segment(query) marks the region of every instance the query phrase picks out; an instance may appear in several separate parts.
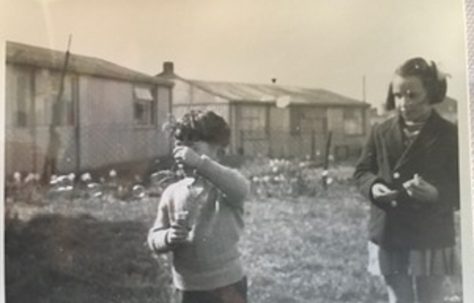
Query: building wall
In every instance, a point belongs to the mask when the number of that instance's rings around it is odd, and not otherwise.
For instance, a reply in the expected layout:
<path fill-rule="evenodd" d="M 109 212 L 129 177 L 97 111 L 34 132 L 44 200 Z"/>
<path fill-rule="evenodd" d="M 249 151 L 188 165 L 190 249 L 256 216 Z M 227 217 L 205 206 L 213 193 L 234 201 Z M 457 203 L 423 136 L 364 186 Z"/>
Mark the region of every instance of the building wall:
<path fill-rule="evenodd" d="M 53 115 L 52 105 L 56 99 L 59 90 L 60 74 L 41 68 L 28 67 L 19 65 L 8 64 L 6 68 L 6 119 L 5 123 L 6 137 L 5 151 L 6 161 L 6 173 L 11 175 L 14 171 L 29 172 L 42 172 L 43 167 L 47 153 L 50 134 L 50 127 Z M 73 122 L 70 117 L 65 114 L 58 117 L 57 133 L 60 141 L 64 143 L 58 147 L 58 155 L 57 168 L 62 171 L 73 169 L 76 159 L 73 136 L 74 132 Z M 69 112 L 65 109 L 72 107 L 76 91 L 77 77 L 71 73 L 65 77 L 63 95 L 64 113 Z"/>
<path fill-rule="evenodd" d="M 270 152 L 272 156 L 280 158 L 290 156 L 290 146 L 287 140 L 282 139 L 281 136 L 287 133 L 290 128 L 290 111 L 288 107 L 284 108 L 278 108 L 272 105 L 269 109 L 269 113 L 270 137 Z"/>
<path fill-rule="evenodd" d="M 334 108 L 328 109 L 328 129 L 332 131 L 332 153 L 336 159 L 342 159 L 358 157 L 360 153 L 361 149 L 365 142 L 370 129 L 370 114 L 369 112 L 370 108 L 366 107 L 340 107 L 338 108 Z M 360 128 L 360 131 L 349 133 L 346 129 L 348 125 L 345 125 L 348 117 L 344 117 L 344 111 L 356 111 L 361 114 Z"/>
<path fill-rule="evenodd" d="M 346 159 L 352 157 L 359 153 L 368 132 L 369 124 L 367 111 L 366 107 L 330 106 L 300 105 L 296 105 L 289 108 L 290 123 L 287 132 L 290 132 L 286 141 L 287 147 L 282 154 L 304 158 L 310 157 L 314 159 L 323 159 L 325 156 L 327 140 L 331 131 L 331 148 L 329 152 L 337 159 Z M 280 138 L 285 133 L 281 132 Z"/>
<path fill-rule="evenodd" d="M 235 103 L 234 108 L 234 127 L 233 132 L 236 144 L 233 146 L 233 150 L 238 153 L 242 153 L 246 155 L 267 155 L 271 154 L 270 134 L 271 130 L 270 119 L 270 106 L 267 104 L 243 103 Z"/>
<path fill-rule="evenodd" d="M 157 90 L 158 104 L 156 111 L 156 122 L 152 125 L 137 125 L 134 120 L 134 98 L 133 93 L 134 83 L 84 76 L 80 77 L 80 109 L 81 125 L 80 134 L 81 166 L 85 168 L 102 166 L 117 163 L 146 160 L 159 156 L 167 155 L 170 151 L 169 140 L 166 134 L 162 130 L 162 124 L 166 121 L 169 110 L 170 92 L 168 88 L 142 84 L 139 86 Z"/>
<path fill-rule="evenodd" d="M 344 120 L 343 109 L 341 108 L 337 108 L 333 107 L 327 109 L 328 119 L 328 129 L 333 131 L 334 133 L 343 134 L 344 130 Z"/>
<path fill-rule="evenodd" d="M 192 103 L 193 101 L 191 91 L 191 87 L 188 83 L 188 82 L 180 80 L 181 79 L 172 79 L 174 83 L 173 90 L 173 105 L 186 104 Z"/>
<path fill-rule="evenodd" d="M 157 89 L 157 98 L 158 102 L 157 111 L 157 125 L 158 127 L 156 135 L 158 144 L 154 150 L 153 148 L 154 156 L 160 157 L 165 155 L 169 155 L 172 150 L 169 133 L 166 133 L 163 129 L 164 124 L 168 122 L 169 116 L 172 112 L 172 97 L 173 99 L 172 87 L 158 86 Z"/>
<path fill-rule="evenodd" d="M 33 138 L 33 133 L 31 127 L 15 127 L 18 108 L 17 98 L 19 98 L 18 94 L 19 90 L 23 91 L 25 101 L 32 99 L 32 78 L 27 77 L 31 70 L 11 65 L 6 65 L 5 85 L 6 89 L 5 94 L 5 163 L 6 174 L 10 175 L 15 171 L 33 171 L 34 167 L 33 159 L 34 157 L 30 151 L 35 148 Z M 19 86 L 23 84 L 23 89 Z"/>
<path fill-rule="evenodd" d="M 75 171 L 78 164 L 81 170 L 90 169 L 121 162 L 139 161 L 169 154 L 170 150 L 169 139 L 161 129 L 161 124 L 166 121 L 170 109 L 171 88 L 163 86 L 150 85 L 158 99 L 158 105 L 155 109 L 156 123 L 149 126 L 137 125 L 134 121 L 134 110 L 133 83 L 129 82 L 72 74 L 66 74 L 61 115 L 53 115 L 52 105 L 56 99 L 60 77 L 59 73 L 46 69 L 7 64 L 6 71 L 6 136 L 5 141 L 6 173 L 11 174 L 16 171 L 41 173 L 46 159 L 53 116 L 58 117 L 56 130 L 58 138 L 57 168 L 59 172 Z M 77 106 L 79 110 L 80 122 L 76 122 Z M 26 109 L 19 115 L 20 107 Z M 76 156 L 78 150 L 81 157 Z M 76 140 L 78 133 L 80 140 Z"/>
<path fill-rule="evenodd" d="M 243 103 L 236 104 L 234 130 L 235 135 L 233 146 L 243 148 L 245 154 L 252 155 L 262 154 L 274 157 L 291 157 L 320 159 L 324 158 L 329 131 L 332 132 L 330 153 L 340 159 L 345 159 L 358 154 L 368 132 L 369 123 L 365 107 L 350 107 L 344 106 L 334 107 L 307 105 L 295 105 L 284 108 L 278 108 L 272 105 L 261 105 L 260 107 L 268 109 L 268 126 L 265 132 L 261 130 L 255 131 L 253 135 L 244 131 L 247 127 L 241 124 L 246 123 L 241 114 L 244 109 L 249 110 L 252 106 Z M 353 129 L 354 123 L 350 124 L 347 115 L 353 111 L 358 111 L 358 123 L 359 133 Z"/>
<path fill-rule="evenodd" d="M 353 108 L 345 106 L 335 107 L 307 106 L 289 106 L 285 108 L 278 108 L 271 104 L 233 103 L 227 104 L 228 100 L 221 98 L 179 79 L 175 79 L 175 84 L 173 92 L 173 112 L 176 117 L 180 117 L 191 109 L 212 110 L 224 117 L 230 125 L 232 133 L 229 151 L 234 154 L 242 152 L 247 155 L 269 155 L 275 157 L 301 157 L 316 156 L 323 157 L 329 130 L 332 130 L 332 153 L 336 153 L 341 158 L 349 157 L 353 153 L 358 153 L 365 140 L 369 126 L 368 115 L 364 107 L 357 107 L 356 111 L 363 113 L 358 116 L 361 132 L 352 130 L 352 134 L 346 133 L 355 126 L 348 124 L 348 113 L 350 114 Z M 248 116 L 252 116 L 252 112 L 262 120 L 266 120 L 265 125 L 253 122 Z M 295 131 L 295 127 L 302 127 L 301 131 Z M 301 119 L 296 116 L 299 114 L 304 115 Z"/>

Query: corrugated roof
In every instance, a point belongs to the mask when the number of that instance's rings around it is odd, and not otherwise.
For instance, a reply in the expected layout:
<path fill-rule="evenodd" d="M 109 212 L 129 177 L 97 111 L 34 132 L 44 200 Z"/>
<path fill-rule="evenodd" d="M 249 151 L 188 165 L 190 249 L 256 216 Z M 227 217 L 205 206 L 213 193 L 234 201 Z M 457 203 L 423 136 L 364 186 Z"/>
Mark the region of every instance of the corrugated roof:
<path fill-rule="evenodd" d="M 292 86 L 285 86 L 274 84 L 257 84 L 226 82 L 218 82 L 195 80 L 188 80 L 179 78 L 207 92 L 228 100 L 235 102 L 260 102 L 264 103 L 273 102 L 277 99 L 285 96 L 289 97 L 290 104 L 297 104 L 302 105 L 307 104 L 353 106 L 369 106 L 368 103 L 357 100 L 329 91 L 322 89 L 315 89 Z M 213 101 L 218 102 L 218 100 Z"/>
<path fill-rule="evenodd" d="M 67 71 L 95 76 L 137 82 L 142 82 L 154 84 L 172 85 L 172 82 L 168 81 L 126 68 L 102 59 L 74 54 L 71 52 L 70 54 Z M 13 64 L 20 64 L 57 70 L 62 70 L 65 58 L 65 51 L 60 51 L 9 41 L 6 44 L 6 62 Z"/>

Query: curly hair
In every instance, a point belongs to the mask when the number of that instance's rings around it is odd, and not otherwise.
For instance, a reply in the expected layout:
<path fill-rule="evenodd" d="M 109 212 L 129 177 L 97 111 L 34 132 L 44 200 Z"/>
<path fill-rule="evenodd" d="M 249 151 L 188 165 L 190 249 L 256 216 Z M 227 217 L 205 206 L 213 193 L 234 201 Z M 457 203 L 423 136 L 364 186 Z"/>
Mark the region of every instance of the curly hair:
<path fill-rule="evenodd" d="M 430 104 L 440 103 L 445 99 L 447 90 L 447 81 L 445 76 L 440 73 L 436 65 L 432 60 L 429 64 L 424 58 L 417 57 L 408 60 L 398 68 L 396 69 L 395 74 L 402 77 L 414 76 L 419 78 L 427 92 Z M 395 108 L 395 101 L 393 93 L 393 87 L 390 83 L 385 106 L 387 110 L 391 110 Z"/>
<path fill-rule="evenodd" d="M 224 147 L 228 145 L 230 141 L 230 129 L 228 124 L 223 118 L 212 111 L 198 111 L 192 110 L 185 114 L 181 119 L 177 121 L 174 130 L 174 135 L 175 139 L 184 142 L 202 141 L 219 145 Z"/>

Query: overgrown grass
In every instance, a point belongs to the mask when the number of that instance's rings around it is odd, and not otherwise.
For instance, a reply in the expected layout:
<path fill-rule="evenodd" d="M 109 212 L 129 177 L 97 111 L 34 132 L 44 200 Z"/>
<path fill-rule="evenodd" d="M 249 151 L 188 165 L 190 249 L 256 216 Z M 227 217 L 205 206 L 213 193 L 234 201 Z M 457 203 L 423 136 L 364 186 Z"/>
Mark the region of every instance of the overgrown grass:
<path fill-rule="evenodd" d="M 145 199 L 141 201 L 109 203 L 91 200 L 76 200 L 68 201 L 58 200 L 46 201 L 41 205 L 31 205 L 17 202 L 7 205 L 9 219 L 6 223 L 6 280 L 7 302 L 169 302 L 170 290 L 169 264 L 166 258 L 153 256 L 145 245 L 146 232 L 154 219 L 157 199 Z M 340 184 L 335 181 L 327 192 L 319 191 L 310 197 L 264 198 L 252 199 L 246 203 L 245 221 L 246 227 L 241 244 L 243 259 L 249 278 L 249 302 L 265 303 L 320 302 L 385 302 L 385 294 L 381 282 L 366 273 L 366 226 L 368 218 L 368 205 L 358 194 L 353 186 L 346 182 Z"/>

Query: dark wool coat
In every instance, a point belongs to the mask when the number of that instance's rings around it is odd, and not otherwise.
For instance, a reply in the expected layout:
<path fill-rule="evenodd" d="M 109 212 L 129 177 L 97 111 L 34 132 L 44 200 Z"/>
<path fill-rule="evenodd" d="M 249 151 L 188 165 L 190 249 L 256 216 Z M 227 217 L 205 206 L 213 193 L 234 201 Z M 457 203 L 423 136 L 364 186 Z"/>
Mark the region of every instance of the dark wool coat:
<path fill-rule="evenodd" d="M 457 126 L 443 119 L 434 109 L 432 114 L 412 144 L 406 148 L 404 146 L 400 115 L 393 117 L 373 127 L 372 131 L 356 167 L 354 175 L 357 184 L 363 195 L 371 201 L 371 209 L 369 227 L 370 240 L 388 249 L 408 248 L 415 249 L 447 247 L 454 244 L 454 210 L 459 209 L 459 179 Z M 438 201 L 432 203 L 417 201 L 409 196 L 403 189 L 403 183 L 413 178 L 414 174 L 419 174 L 422 178 L 436 187 L 439 193 Z M 392 189 L 397 189 L 402 192 L 397 198 L 395 203 L 381 203 L 374 200 L 371 195 L 371 187 L 376 182 L 382 182 Z"/>

